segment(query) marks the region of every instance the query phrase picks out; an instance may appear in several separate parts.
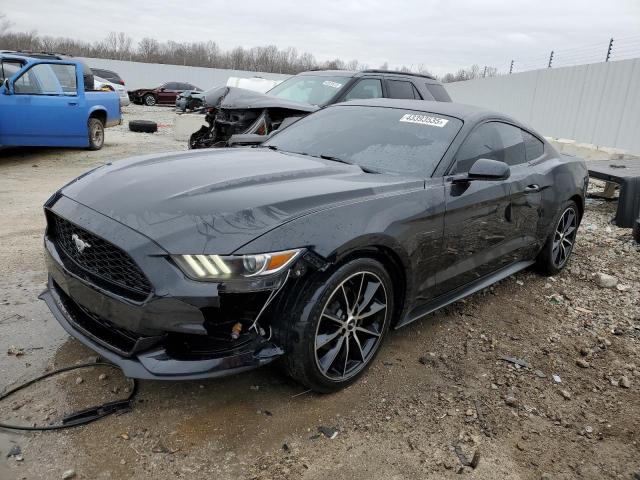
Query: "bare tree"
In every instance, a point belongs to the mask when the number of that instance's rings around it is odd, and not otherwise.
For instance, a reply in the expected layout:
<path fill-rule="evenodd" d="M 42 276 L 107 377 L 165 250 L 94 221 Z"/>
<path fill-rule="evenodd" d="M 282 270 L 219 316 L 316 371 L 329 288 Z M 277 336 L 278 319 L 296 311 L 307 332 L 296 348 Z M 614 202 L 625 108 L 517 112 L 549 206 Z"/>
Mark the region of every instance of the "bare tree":
<path fill-rule="evenodd" d="M 476 63 L 467 69 L 460 69 L 455 73 L 446 73 L 441 79 L 442 83 L 447 83 L 459 81 L 464 81 L 484 77 L 490 77 L 497 76 L 499 73 L 497 68 L 488 66 L 480 68 Z"/>
<path fill-rule="evenodd" d="M 319 63 L 310 52 L 299 52 L 294 48 L 279 49 L 275 45 L 259 46 L 248 48 L 239 47 L 224 52 L 213 40 L 192 43 L 171 41 L 161 42 L 153 38 L 146 37 L 134 45 L 131 37 L 123 32 L 110 32 L 102 41 L 90 42 L 61 37 L 40 36 L 35 32 L 15 32 L 8 30 L 11 25 L 4 14 L 0 13 L 0 48 L 19 50 L 34 50 L 66 53 L 76 56 L 137 61 L 141 62 L 171 64 L 292 74 L 314 69 L 359 70 L 368 68 L 354 59 L 347 62 L 339 58 Z M 390 69 L 386 61 L 380 68 Z M 402 71 L 410 71 L 409 67 L 402 66 Z M 421 65 L 419 71 L 425 70 Z"/>
<path fill-rule="evenodd" d="M 6 14 L 0 12 L 0 35 L 4 35 L 11 27 L 12 26 L 12 22 L 10 22 L 6 16 Z"/>

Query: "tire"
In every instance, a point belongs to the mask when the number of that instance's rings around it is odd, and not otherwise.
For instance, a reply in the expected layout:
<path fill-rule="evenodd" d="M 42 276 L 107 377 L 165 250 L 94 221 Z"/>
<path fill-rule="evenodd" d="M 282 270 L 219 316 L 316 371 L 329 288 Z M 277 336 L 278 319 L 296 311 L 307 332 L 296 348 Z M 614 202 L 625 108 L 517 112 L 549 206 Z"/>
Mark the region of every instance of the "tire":
<path fill-rule="evenodd" d="M 157 102 L 157 101 L 156 97 L 152 94 L 148 93 L 149 94 L 145 94 L 142 98 L 142 103 L 147 106 L 155 106 Z"/>
<path fill-rule="evenodd" d="M 316 392 L 325 393 L 335 392 L 355 382 L 372 363 L 388 331 L 394 310 L 392 281 L 382 264 L 370 258 L 359 258 L 350 261 L 331 273 L 326 274 L 297 290 L 297 301 L 288 313 L 281 317 L 284 321 L 277 335 L 286 352 L 283 362 L 286 371 L 295 380 Z M 349 308 L 356 315 L 348 314 Z"/>
<path fill-rule="evenodd" d="M 546 276 L 557 275 L 566 265 L 573 249 L 580 220 L 579 209 L 574 201 L 569 201 L 564 203 L 559 213 L 554 220 L 554 226 L 536 260 L 536 266 L 539 272 Z"/>
<path fill-rule="evenodd" d="M 88 149 L 94 151 L 99 150 L 103 147 L 104 143 L 104 126 L 101 120 L 94 117 L 89 118 L 87 123 L 88 129 L 88 138 L 89 144 Z"/>
<path fill-rule="evenodd" d="M 152 121 L 142 120 L 133 120 L 129 122 L 129 130 L 135 132 L 152 133 L 156 132 L 158 129 L 157 123 Z"/>

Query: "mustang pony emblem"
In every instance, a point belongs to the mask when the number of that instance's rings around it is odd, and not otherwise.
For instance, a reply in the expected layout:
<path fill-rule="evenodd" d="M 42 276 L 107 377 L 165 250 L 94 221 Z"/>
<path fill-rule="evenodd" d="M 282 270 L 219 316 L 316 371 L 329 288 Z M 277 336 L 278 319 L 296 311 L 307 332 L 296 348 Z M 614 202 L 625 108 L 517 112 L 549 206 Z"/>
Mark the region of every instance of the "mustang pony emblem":
<path fill-rule="evenodd" d="M 84 250 L 91 247 L 91 245 L 80 238 L 77 234 L 73 234 L 71 238 L 74 243 L 76 248 L 79 253 L 83 253 Z"/>

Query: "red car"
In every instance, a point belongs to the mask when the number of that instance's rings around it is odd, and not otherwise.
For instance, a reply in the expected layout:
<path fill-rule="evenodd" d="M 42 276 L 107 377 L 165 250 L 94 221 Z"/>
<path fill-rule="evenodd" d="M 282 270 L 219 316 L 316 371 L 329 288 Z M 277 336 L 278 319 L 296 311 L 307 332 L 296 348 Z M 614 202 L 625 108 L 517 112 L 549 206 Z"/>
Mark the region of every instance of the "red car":
<path fill-rule="evenodd" d="M 200 88 L 189 83 L 183 82 L 167 82 L 156 88 L 152 89 L 139 89 L 127 92 L 132 103 L 143 104 L 149 106 L 153 106 L 157 104 L 167 104 L 174 105 L 177 97 L 181 93 L 189 90 L 198 91 L 202 91 Z"/>

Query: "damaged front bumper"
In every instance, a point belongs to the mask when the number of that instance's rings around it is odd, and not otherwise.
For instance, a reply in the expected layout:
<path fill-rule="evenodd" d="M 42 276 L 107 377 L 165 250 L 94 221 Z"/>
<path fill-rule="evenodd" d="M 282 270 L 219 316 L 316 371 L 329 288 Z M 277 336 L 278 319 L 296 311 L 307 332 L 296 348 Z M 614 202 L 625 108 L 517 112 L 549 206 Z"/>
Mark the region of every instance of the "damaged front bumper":
<path fill-rule="evenodd" d="M 63 197 L 47 209 L 48 226 L 45 238 L 45 260 L 49 276 L 47 289 L 41 296 L 56 319 L 68 333 L 109 361 L 119 366 L 127 377 L 145 379 L 186 380 L 226 376 L 260 367 L 273 361 L 284 353 L 276 344 L 265 337 L 263 328 L 247 329 L 271 291 L 248 291 L 224 289 L 224 285 L 190 280 L 160 252 L 159 247 L 136 232 L 82 205 Z M 139 295 L 93 274 L 69 255 L 65 245 L 58 238 L 62 231 L 55 218 L 74 218 L 73 228 L 85 229 L 85 235 L 95 234 L 91 248 L 96 250 L 105 249 L 106 245 L 127 252 L 148 278 L 150 291 Z M 231 335 L 235 325 L 243 326 L 239 335 Z"/>
<path fill-rule="evenodd" d="M 128 358 L 119 354 L 103 345 L 97 337 L 77 324 L 65 306 L 58 289 L 50 278 L 48 289 L 40 295 L 40 299 L 44 300 L 56 319 L 65 330 L 71 335 L 105 359 L 120 367 L 125 375 L 130 378 L 162 380 L 190 380 L 228 376 L 254 369 L 267 364 L 281 356 L 284 352 L 272 343 L 266 341 L 254 342 L 241 351 L 217 358 L 206 358 L 190 360 L 173 358 L 163 346 L 157 346 Z"/>

